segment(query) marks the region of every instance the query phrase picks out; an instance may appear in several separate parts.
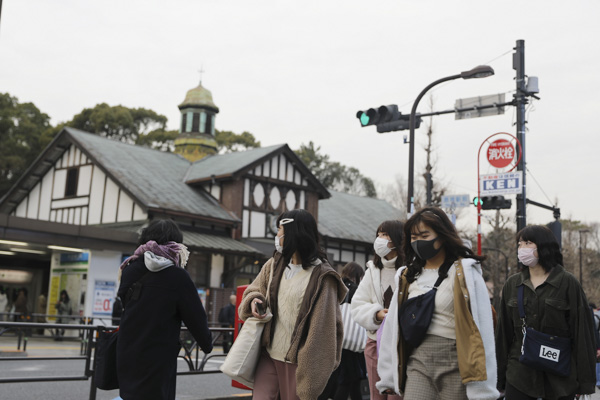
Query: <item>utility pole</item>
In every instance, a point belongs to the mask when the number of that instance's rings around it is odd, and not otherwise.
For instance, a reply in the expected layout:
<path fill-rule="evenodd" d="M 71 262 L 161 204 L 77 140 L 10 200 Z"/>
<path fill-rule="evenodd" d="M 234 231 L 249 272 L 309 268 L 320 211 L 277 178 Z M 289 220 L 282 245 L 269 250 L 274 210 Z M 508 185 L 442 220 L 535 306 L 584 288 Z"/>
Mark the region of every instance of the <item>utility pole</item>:
<path fill-rule="evenodd" d="M 516 214 L 517 232 L 527 225 L 526 216 L 526 164 L 525 125 L 527 121 L 525 119 L 525 107 L 528 102 L 525 75 L 525 49 L 524 40 L 517 40 L 515 50 L 513 54 L 513 67 L 516 71 L 516 92 L 514 96 L 516 103 L 516 135 L 518 142 L 522 147 L 521 152 L 522 156 L 520 161 L 517 166 L 517 170 L 522 172 L 522 193 L 516 195 Z M 520 152 L 517 149 L 517 154 Z"/>

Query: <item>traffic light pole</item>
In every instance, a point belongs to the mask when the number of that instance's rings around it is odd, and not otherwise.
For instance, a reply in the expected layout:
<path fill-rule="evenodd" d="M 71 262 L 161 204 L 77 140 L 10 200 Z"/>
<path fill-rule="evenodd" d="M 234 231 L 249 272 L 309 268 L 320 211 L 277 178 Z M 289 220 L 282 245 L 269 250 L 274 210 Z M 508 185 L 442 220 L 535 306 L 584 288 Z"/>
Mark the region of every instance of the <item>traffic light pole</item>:
<path fill-rule="evenodd" d="M 521 152 L 522 156 L 520 161 L 517 166 L 517 170 L 522 172 L 522 193 L 516 195 L 516 214 L 517 232 L 524 228 L 527 224 L 526 217 L 526 168 L 525 135 L 525 107 L 527 103 L 527 93 L 525 79 L 525 58 L 524 40 L 517 40 L 515 50 L 513 54 L 513 67 L 516 71 L 516 91 L 515 95 L 516 107 L 516 122 L 517 130 L 516 135 L 521 147 Z"/>
<path fill-rule="evenodd" d="M 410 131 L 409 136 L 409 155 L 408 178 L 407 212 L 407 218 L 410 218 L 415 211 L 414 208 L 414 160 L 415 138 L 416 114 L 417 106 L 424 95 L 433 87 L 444 82 L 457 79 L 462 77 L 462 74 L 455 74 L 435 81 L 423 89 L 414 102 L 411 111 L 409 121 L 409 127 Z"/>

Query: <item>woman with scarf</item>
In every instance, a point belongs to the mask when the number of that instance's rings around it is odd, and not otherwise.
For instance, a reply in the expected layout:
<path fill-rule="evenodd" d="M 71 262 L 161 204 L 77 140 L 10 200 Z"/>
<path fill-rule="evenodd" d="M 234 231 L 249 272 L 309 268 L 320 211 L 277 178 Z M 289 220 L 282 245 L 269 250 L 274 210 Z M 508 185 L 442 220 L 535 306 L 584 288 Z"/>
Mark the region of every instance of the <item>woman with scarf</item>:
<path fill-rule="evenodd" d="M 241 319 L 245 320 L 251 316 L 262 319 L 266 317 L 267 306 L 273 315 L 271 320 L 266 322 L 262 336 L 263 351 L 255 373 L 253 398 L 263 400 L 315 400 L 322 392 L 331 374 L 340 363 L 343 337 L 343 325 L 339 305 L 346 296 L 347 289 L 337 272 L 329 265 L 325 254 L 319 245 L 317 224 L 313 216 L 305 210 L 297 209 L 284 212 L 277 219 L 278 232 L 274 238 L 276 251 L 273 257 L 266 262 L 258 276 L 245 291 L 238 310 Z"/>
<path fill-rule="evenodd" d="M 124 309 L 121 319 L 117 349 L 117 371 L 121 398 L 125 400 L 175 400 L 176 386 L 177 356 L 180 350 L 179 336 L 182 320 L 204 353 L 212 352 L 212 342 L 206 314 L 193 281 L 185 269 L 189 253 L 182 243 L 183 235 L 176 224 L 169 220 L 154 220 L 142 232 L 140 239 L 141 244 L 132 256 L 125 260 L 121 266 L 121 283 L 117 294 L 122 300 Z"/>
<path fill-rule="evenodd" d="M 375 385 L 379 378 L 377 371 L 378 356 L 377 351 L 377 333 L 388 311 L 396 283 L 394 279 L 397 269 L 403 265 L 403 255 L 400 250 L 403 242 L 403 223 L 396 220 L 389 220 L 381 223 L 377 229 L 374 244 L 375 254 L 372 261 L 367 262 L 367 269 L 364 277 L 360 283 L 352 300 L 352 316 L 357 323 L 367 329 L 368 340 L 364 352 L 370 391 L 370 400 L 398 400 L 400 396 L 382 394 L 378 392 Z"/>

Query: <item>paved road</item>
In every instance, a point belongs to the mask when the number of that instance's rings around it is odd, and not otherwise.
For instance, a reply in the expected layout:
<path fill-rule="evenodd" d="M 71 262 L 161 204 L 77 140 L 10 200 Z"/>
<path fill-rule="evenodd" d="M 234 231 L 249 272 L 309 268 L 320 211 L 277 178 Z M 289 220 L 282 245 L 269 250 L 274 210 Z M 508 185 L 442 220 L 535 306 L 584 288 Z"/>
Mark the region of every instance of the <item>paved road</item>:
<path fill-rule="evenodd" d="M 85 360 L 38 361 L 31 360 L 15 361 L 3 361 L 3 356 L 12 355 L 16 350 L 17 341 L 15 337 L 0 336 L 0 377 L 78 376 L 84 375 Z M 57 400 L 81 400 L 90 398 L 90 380 L 83 381 L 23 383 L 0 384 L 1 399 L 20 400 L 42 399 Z M 203 375 L 177 376 L 177 400 L 193 400 L 227 398 L 233 398 L 247 395 L 248 391 L 232 388 L 230 379 L 221 373 Z M 72 341 L 55 342 L 48 338 L 43 339 L 30 339 L 27 348 L 27 357 L 58 356 L 62 357 L 71 356 L 79 356 L 80 347 L 78 342 Z M 96 400 L 112 400 L 119 399 L 118 390 L 108 391 L 97 390 Z M 216 370 L 224 358 L 219 357 L 209 361 L 206 370 Z M 179 358 L 178 371 L 188 371 L 187 364 Z M 591 396 L 593 400 L 600 400 L 600 390 Z M 218 353 L 222 349 L 216 348 L 214 352 Z"/>

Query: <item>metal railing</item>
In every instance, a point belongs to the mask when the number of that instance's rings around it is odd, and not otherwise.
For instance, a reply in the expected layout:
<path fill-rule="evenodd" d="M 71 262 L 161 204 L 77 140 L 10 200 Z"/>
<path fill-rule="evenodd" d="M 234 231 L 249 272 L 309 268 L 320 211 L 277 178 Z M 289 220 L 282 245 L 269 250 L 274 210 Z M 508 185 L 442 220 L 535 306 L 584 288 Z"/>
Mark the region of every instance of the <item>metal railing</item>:
<path fill-rule="evenodd" d="M 80 356 L 44 357 L 0 357 L 0 362 L 20 361 L 22 362 L 80 360 L 85 362 L 82 375 L 59 376 L 15 377 L 6 378 L 0 376 L 0 384 L 7 383 L 22 383 L 90 380 L 89 400 L 95 400 L 97 390 L 94 378 L 95 365 L 93 356 L 95 352 L 98 333 L 103 330 L 115 329 L 117 327 L 85 324 L 67 324 L 0 321 L 0 336 L 13 333 L 17 339 L 17 350 L 21 349 L 21 342 L 25 352 L 28 336 L 33 329 L 66 330 L 80 330 L 80 336 L 76 339 L 81 341 Z M 185 327 L 182 327 L 180 339 L 184 353 L 178 357 L 184 359 L 190 371 L 180 371 L 176 375 L 186 375 L 220 373 L 220 370 L 205 370 L 205 366 L 210 359 L 217 357 L 223 357 L 227 355 L 222 353 L 214 354 L 205 354 L 201 352 L 196 343 Z M 233 328 L 210 327 L 213 345 L 226 333 L 233 332 Z"/>

